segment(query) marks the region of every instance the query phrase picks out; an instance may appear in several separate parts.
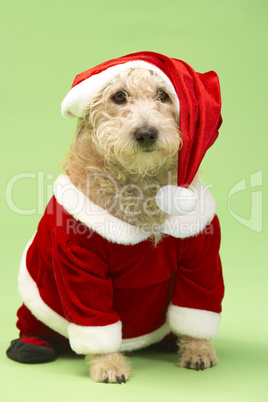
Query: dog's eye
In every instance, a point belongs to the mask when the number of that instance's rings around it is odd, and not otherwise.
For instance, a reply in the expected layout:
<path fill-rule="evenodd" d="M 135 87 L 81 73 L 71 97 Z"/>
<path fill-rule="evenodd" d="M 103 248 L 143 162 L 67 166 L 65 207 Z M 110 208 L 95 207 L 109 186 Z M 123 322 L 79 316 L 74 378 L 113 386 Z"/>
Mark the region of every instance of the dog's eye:
<path fill-rule="evenodd" d="M 166 102 L 169 98 L 168 94 L 164 91 L 162 90 L 161 89 L 158 93 L 158 99 L 162 102 Z"/>
<path fill-rule="evenodd" d="M 112 98 L 113 101 L 117 104 L 122 104 L 126 103 L 127 94 L 121 91 L 120 91 L 116 93 Z"/>

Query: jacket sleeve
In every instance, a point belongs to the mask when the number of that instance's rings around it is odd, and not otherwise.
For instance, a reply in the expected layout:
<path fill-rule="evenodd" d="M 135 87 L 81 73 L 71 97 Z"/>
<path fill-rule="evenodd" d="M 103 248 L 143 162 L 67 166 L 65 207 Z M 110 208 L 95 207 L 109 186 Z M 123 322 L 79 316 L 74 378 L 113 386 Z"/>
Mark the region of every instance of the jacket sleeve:
<path fill-rule="evenodd" d="M 56 283 L 65 317 L 68 322 L 68 333 L 71 346 L 74 351 L 81 354 L 94 353 L 105 353 L 117 351 L 120 349 L 122 338 L 121 332 L 122 326 L 119 316 L 112 310 L 113 294 L 113 288 L 111 278 L 107 277 L 107 273 L 108 269 L 106 263 L 96 253 L 77 244 L 60 228 L 56 228 L 53 233 L 52 238 L 53 259 L 52 263 Z"/>
<path fill-rule="evenodd" d="M 219 254 L 220 242 L 220 227 L 218 218 L 215 216 L 212 222 L 199 235 L 183 240 L 183 251 L 178 264 L 178 269 L 175 276 L 174 288 L 172 302 L 168 308 L 167 319 L 170 326 L 173 332 L 179 335 L 186 335 L 197 338 L 204 339 L 213 339 L 217 334 L 221 316 L 221 304 L 224 293 L 224 286 L 222 274 L 221 262 Z"/>

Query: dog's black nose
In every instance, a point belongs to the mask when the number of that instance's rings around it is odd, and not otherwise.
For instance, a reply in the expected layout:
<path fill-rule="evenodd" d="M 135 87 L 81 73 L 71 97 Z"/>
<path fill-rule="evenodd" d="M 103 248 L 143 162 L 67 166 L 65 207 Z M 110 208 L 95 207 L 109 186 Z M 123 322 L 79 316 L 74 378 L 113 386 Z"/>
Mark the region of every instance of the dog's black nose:
<path fill-rule="evenodd" d="M 140 128 L 135 131 L 135 137 L 137 142 L 143 147 L 145 147 L 152 146 L 155 142 L 157 140 L 158 132 L 155 128 L 146 128 L 142 127 L 144 128 Z"/>

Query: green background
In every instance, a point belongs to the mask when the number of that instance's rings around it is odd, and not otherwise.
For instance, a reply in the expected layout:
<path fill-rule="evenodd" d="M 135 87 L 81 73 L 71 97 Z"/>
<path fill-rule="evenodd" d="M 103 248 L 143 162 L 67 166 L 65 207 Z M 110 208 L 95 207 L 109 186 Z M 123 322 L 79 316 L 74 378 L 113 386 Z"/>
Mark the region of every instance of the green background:
<path fill-rule="evenodd" d="M 133 1 L 82 0 L 10 1 L 1 5 L 0 21 L 1 37 L 1 159 L 1 300 L 1 329 L 0 352 L 1 376 L 0 395 L 1 401 L 144 401 L 178 400 L 183 401 L 268 401 L 268 318 L 267 285 L 268 281 L 267 228 L 267 38 L 267 20 L 268 4 L 266 0 L 182 1 L 137 0 Z M 31 366 L 20 365 L 7 359 L 4 352 L 10 340 L 16 337 L 15 316 L 20 300 L 17 291 L 17 272 L 22 250 L 35 230 L 51 191 L 51 186 L 58 173 L 58 162 L 63 158 L 74 132 L 75 122 L 63 119 L 60 114 L 60 103 L 68 91 L 76 74 L 109 59 L 140 50 L 151 50 L 184 60 L 200 73 L 215 69 L 220 78 L 223 104 L 222 112 L 224 121 L 218 140 L 206 156 L 202 168 L 204 181 L 212 186 L 211 190 L 218 202 L 218 212 L 222 227 L 222 246 L 221 251 L 226 287 L 220 331 L 213 343 L 220 357 L 220 365 L 201 373 L 177 368 L 175 355 L 142 351 L 132 354 L 133 374 L 127 385 L 94 384 L 87 375 L 87 369 L 81 357 L 65 356 L 50 364 Z M 41 198 L 37 204 L 37 180 L 29 177 L 20 180 L 10 189 L 12 177 L 24 172 L 39 176 Z M 250 176 L 257 172 L 263 172 L 262 181 L 250 188 Z M 235 185 L 242 181 L 247 186 L 233 194 L 228 205 L 228 197 Z M 35 213 L 23 215 L 15 211 L 15 207 L 26 210 L 36 209 Z M 248 221 L 238 222 L 239 216 Z M 263 210 L 259 197 L 263 196 Z"/>

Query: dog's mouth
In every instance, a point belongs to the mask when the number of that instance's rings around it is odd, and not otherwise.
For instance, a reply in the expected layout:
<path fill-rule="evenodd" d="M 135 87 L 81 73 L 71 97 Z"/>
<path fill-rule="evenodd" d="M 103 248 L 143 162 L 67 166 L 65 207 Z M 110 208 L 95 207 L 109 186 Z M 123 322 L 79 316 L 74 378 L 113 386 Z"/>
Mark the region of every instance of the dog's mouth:
<path fill-rule="evenodd" d="M 159 147 L 153 146 L 149 146 L 147 147 L 143 147 L 142 149 L 142 146 L 139 150 L 139 152 L 148 152 L 146 153 L 151 152 L 158 151 L 159 149 Z"/>
<path fill-rule="evenodd" d="M 144 147 L 145 146 L 141 147 L 135 147 L 132 152 L 132 154 L 141 153 L 149 153 L 153 152 L 160 151 L 160 147 L 154 146 L 150 146 Z"/>

